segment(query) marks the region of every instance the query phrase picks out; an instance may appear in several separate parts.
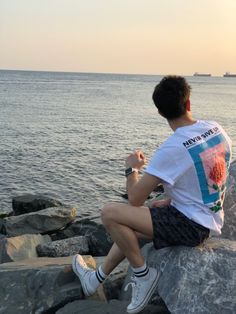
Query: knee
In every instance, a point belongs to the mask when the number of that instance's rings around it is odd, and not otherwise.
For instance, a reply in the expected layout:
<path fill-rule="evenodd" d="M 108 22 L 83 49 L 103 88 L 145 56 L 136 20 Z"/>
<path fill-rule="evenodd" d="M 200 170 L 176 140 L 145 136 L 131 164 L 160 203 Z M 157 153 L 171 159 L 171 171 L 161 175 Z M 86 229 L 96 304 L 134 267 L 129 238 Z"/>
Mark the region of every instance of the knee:
<path fill-rule="evenodd" d="M 102 222 L 105 227 L 109 227 L 115 220 L 115 204 L 113 203 L 107 203 L 103 208 L 101 212 L 101 218 Z"/>

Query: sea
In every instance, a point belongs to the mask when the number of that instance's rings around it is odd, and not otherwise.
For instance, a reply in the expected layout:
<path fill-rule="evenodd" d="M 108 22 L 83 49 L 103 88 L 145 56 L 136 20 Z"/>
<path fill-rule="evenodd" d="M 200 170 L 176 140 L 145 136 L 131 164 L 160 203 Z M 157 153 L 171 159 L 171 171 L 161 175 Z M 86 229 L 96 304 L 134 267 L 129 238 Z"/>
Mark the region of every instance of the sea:
<path fill-rule="evenodd" d="M 158 113 L 152 101 L 152 93 L 157 83 L 161 80 L 162 76 L 154 75 L 48 72 L 0 70 L 0 213 L 11 211 L 13 197 L 28 194 L 38 194 L 57 199 L 67 205 L 75 206 L 79 213 L 89 216 L 99 215 L 100 210 L 107 201 L 121 201 L 125 192 L 125 181 L 124 172 L 126 156 L 136 149 L 142 149 L 148 159 L 159 146 L 172 132 L 167 123 Z M 194 118 L 215 120 L 223 126 L 233 141 L 233 156 L 236 157 L 236 78 L 212 77 L 201 77 L 185 76 L 192 88 L 191 104 Z"/>

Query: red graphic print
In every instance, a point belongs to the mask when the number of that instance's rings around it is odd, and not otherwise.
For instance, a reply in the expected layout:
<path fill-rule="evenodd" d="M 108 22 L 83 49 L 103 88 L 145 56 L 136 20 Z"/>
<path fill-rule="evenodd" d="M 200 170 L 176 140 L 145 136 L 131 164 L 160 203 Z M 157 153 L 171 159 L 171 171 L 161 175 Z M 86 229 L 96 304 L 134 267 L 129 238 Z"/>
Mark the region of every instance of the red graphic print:
<path fill-rule="evenodd" d="M 216 159 L 214 164 L 209 174 L 209 178 L 216 184 L 218 185 L 218 188 L 224 181 L 225 183 L 226 175 L 226 169 L 225 160 L 221 158 L 217 158 L 219 159 Z"/>

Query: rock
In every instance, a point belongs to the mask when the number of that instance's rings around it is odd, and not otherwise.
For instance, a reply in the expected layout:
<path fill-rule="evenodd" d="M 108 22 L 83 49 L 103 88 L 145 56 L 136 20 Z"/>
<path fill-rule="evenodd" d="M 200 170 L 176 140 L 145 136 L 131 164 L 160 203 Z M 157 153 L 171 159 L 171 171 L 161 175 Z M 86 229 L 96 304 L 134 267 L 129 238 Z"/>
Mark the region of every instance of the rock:
<path fill-rule="evenodd" d="M 5 238 L 6 238 L 6 235 L 0 233 L 0 241 Z"/>
<path fill-rule="evenodd" d="M 39 234 L 37 235 L 29 234 L 24 235 L 10 238 L 3 237 L 5 238 L 1 239 L 0 240 L 0 263 L 3 263 L 15 261 L 19 261 L 24 259 L 37 257 L 36 246 L 40 244 L 47 243 L 51 240 L 49 236 L 47 235 L 43 236 Z"/>
<path fill-rule="evenodd" d="M 93 256 L 103 256 L 107 255 L 113 243 L 113 242 L 110 236 L 106 231 L 104 226 L 102 225 L 98 225 L 96 229 L 88 236 L 88 241 L 90 250 L 90 254 Z"/>
<path fill-rule="evenodd" d="M 225 212 L 224 225 L 222 229 L 222 232 L 221 237 L 236 241 L 236 203 L 231 207 L 226 209 Z"/>
<path fill-rule="evenodd" d="M 25 195 L 13 197 L 12 204 L 14 215 L 19 215 L 23 214 L 37 211 L 45 209 L 51 207 L 58 207 L 63 205 L 60 201 L 53 199 L 40 195 L 25 194 Z"/>
<path fill-rule="evenodd" d="M 230 165 L 230 167 L 229 171 L 230 175 L 234 177 L 235 179 L 236 177 L 236 160 L 233 160 Z"/>
<path fill-rule="evenodd" d="M 39 244 L 36 249 L 37 249 L 38 256 L 57 257 L 70 256 L 78 253 L 79 254 L 84 255 L 89 253 L 89 249 L 88 242 L 87 238 L 83 236 L 76 236 L 78 237 L 74 237 L 62 240 L 54 241 L 49 243 Z"/>
<path fill-rule="evenodd" d="M 82 219 L 77 216 L 75 220 L 74 220 L 63 229 L 58 231 L 51 235 L 53 241 L 72 237 L 80 235 L 87 236 L 88 236 L 96 230 L 101 223 L 98 223 L 95 219 L 94 221 L 91 217 L 89 218 Z"/>
<path fill-rule="evenodd" d="M 0 210 L 0 220 L 3 218 L 9 217 L 9 216 L 13 215 L 13 210 L 7 209 L 3 210 Z"/>
<path fill-rule="evenodd" d="M 236 203 L 236 177 L 233 177 L 231 174 L 228 179 L 227 189 L 226 192 L 223 207 L 224 205 L 224 210 L 226 211 Z"/>
<path fill-rule="evenodd" d="M 19 262 L 5 263 L 0 265 L 0 297 L 1 301 L 0 306 L 0 314 L 28 314 L 54 313 L 66 304 L 73 301 L 84 298 L 79 279 L 76 276 L 71 269 L 71 257 L 64 257 L 62 258 L 42 258 L 30 259 Z M 98 291 L 92 298 L 104 301 L 105 297 L 101 285 Z M 95 260 L 90 256 L 84 256 L 86 263 L 91 267 L 95 268 Z"/>
<path fill-rule="evenodd" d="M 4 234 L 5 231 L 4 226 L 5 222 L 3 218 L 2 220 L 0 217 L 0 233 Z"/>
<path fill-rule="evenodd" d="M 26 214 L 22 214 L 22 215 L 5 218 L 5 224 L 6 234 L 9 236 L 16 236 L 24 234 L 29 234 L 48 233 L 58 229 L 62 228 L 75 219 L 76 213 L 76 209 L 69 207 L 62 206 L 60 207 L 53 207 L 38 211 L 39 212 L 34 212 Z"/>
<path fill-rule="evenodd" d="M 109 251 L 113 243 L 113 242 L 110 236 L 106 231 L 104 227 L 101 223 L 97 223 L 96 220 L 87 219 L 77 219 L 66 228 L 56 233 L 52 238 L 54 241 L 54 239 L 77 236 L 79 235 L 87 237 L 89 246 L 89 254 L 95 257 L 98 256 L 106 256 Z"/>
<path fill-rule="evenodd" d="M 56 314 L 66 314 L 70 313 L 77 314 L 122 314 L 126 312 L 127 303 L 123 302 L 115 301 L 115 304 L 108 303 L 99 301 L 78 300 L 80 301 L 75 301 L 66 305 L 66 306 L 57 311 Z"/>
<path fill-rule="evenodd" d="M 232 162 L 234 163 L 231 163 L 229 174 L 230 172 L 230 174 L 228 182 L 228 185 L 225 197 L 224 204 L 224 213 L 225 211 L 224 225 L 222 229 L 222 233 L 221 237 L 226 238 L 232 240 L 236 240 L 236 161 Z"/>
<path fill-rule="evenodd" d="M 72 237 L 80 235 L 83 236 L 87 236 L 93 232 L 97 227 L 98 224 L 95 222 L 87 218 L 85 219 L 81 219 L 76 217 L 76 219 L 71 223 L 66 226 L 66 228 L 59 230 L 54 234 L 51 235 L 53 241 Z"/>
<path fill-rule="evenodd" d="M 236 313 L 236 282 L 235 278 L 236 270 L 236 242 L 225 239 L 217 238 L 211 238 L 206 241 L 204 245 L 194 248 L 181 246 L 164 248 L 156 251 L 150 243 L 143 248 L 143 253 L 147 260 L 149 265 L 162 270 L 159 280 L 157 289 L 154 294 L 154 297 L 160 295 L 169 310 L 172 314 L 179 314 L 186 313 L 186 308 L 188 314 L 194 313 L 203 314 L 221 313 L 228 314 Z"/>
<path fill-rule="evenodd" d="M 57 311 L 56 314 L 69 314 L 67 313 L 74 314 L 122 314 L 126 313 L 126 309 L 129 302 L 114 300 L 109 301 L 109 303 L 101 302 L 102 301 L 98 301 L 78 300 L 80 301 L 75 301 L 66 305 L 66 306 Z M 150 305 L 149 305 L 140 313 L 145 314 L 166 314 L 170 312 L 164 312 L 156 306 Z"/>

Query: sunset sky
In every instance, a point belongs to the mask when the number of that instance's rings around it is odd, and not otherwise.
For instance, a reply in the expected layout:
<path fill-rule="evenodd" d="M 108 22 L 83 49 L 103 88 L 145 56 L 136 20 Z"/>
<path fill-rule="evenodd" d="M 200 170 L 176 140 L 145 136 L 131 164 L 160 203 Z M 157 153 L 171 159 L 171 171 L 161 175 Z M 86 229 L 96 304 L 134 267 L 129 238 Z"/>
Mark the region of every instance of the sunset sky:
<path fill-rule="evenodd" d="M 190 75 L 196 72 L 208 72 L 214 75 L 222 75 L 226 70 L 236 74 L 236 0 L 0 0 L 0 69 L 44 70 L 59 71 L 156 74 L 179 74 Z"/>

